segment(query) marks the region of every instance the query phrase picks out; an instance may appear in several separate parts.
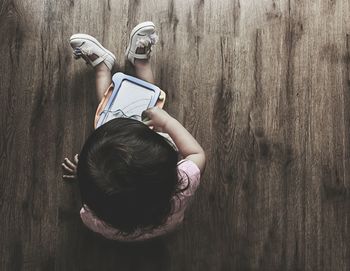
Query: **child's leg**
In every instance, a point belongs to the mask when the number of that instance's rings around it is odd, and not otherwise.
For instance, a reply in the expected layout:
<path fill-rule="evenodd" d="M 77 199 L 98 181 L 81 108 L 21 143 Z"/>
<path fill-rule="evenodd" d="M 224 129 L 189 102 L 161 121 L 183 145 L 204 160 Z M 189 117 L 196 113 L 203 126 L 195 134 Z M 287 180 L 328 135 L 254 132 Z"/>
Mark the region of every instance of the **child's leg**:
<path fill-rule="evenodd" d="M 111 72 L 108 68 L 104 63 L 105 62 L 101 62 L 101 63 L 96 66 L 95 66 L 96 86 L 96 93 L 98 101 L 99 102 L 101 101 L 105 92 L 112 82 L 111 76 Z"/>
<path fill-rule="evenodd" d="M 153 84 L 155 83 L 154 77 L 152 72 L 151 65 L 149 59 L 151 51 L 151 47 L 157 43 L 158 37 L 155 31 L 155 26 L 153 22 L 147 21 L 141 23 L 134 27 L 130 35 L 129 45 L 128 45 L 126 53 L 128 59 L 135 69 L 136 76 L 141 79 L 149 82 Z"/>
<path fill-rule="evenodd" d="M 134 65 L 136 76 L 141 79 L 153 84 L 155 83 L 154 77 L 152 71 L 150 61 L 147 59 L 135 59 Z"/>
<path fill-rule="evenodd" d="M 69 40 L 70 44 L 73 49 L 73 54 L 75 59 L 83 58 L 85 62 L 91 66 L 95 69 L 96 83 L 96 92 L 98 101 L 100 102 L 105 92 L 111 84 L 111 71 L 116 60 L 115 55 L 102 46 L 94 37 L 83 33 L 79 33 L 71 36 Z"/>

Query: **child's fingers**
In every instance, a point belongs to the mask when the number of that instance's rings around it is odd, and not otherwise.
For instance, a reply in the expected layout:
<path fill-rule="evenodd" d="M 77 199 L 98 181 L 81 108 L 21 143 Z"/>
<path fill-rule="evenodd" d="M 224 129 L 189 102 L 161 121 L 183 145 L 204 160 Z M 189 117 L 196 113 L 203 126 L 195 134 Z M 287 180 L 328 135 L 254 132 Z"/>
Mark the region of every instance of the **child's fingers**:
<path fill-rule="evenodd" d="M 65 163 L 62 163 L 62 167 L 68 172 L 70 173 L 74 173 L 74 169 L 69 168 Z"/>
<path fill-rule="evenodd" d="M 145 110 L 141 113 L 141 118 L 143 121 L 147 121 L 152 119 L 151 116 L 153 108 L 154 107 L 150 108 L 149 108 Z"/>
<path fill-rule="evenodd" d="M 78 154 L 77 154 L 74 156 L 74 160 L 77 165 L 78 163 Z"/>
<path fill-rule="evenodd" d="M 63 177 L 62 175 L 63 179 L 74 179 L 75 177 L 75 175 L 63 175 Z"/>
<path fill-rule="evenodd" d="M 148 126 L 152 125 L 152 121 L 150 120 L 146 120 L 142 122 L 144 123 L 144 124 Z"/>
<path fill-rule="evenodd" d="M 72 169 L 75 169 L 76 167 L 77 166 L 73 163 L 67 158 L 64 159 L 66 164 Z"/>

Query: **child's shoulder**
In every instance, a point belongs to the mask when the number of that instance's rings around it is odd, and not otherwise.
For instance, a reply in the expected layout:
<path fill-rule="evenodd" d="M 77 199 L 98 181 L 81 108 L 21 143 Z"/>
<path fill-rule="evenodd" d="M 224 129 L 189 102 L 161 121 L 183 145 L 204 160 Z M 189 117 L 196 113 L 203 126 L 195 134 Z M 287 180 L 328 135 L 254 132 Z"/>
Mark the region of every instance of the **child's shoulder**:
<path fill-rule="evenodd" d="M 187 187 L 187 189 L 182 193 L 187 196 L 193 195 L 197 188 L 198 188 L 200 181 L 200 170 L 196 164 L 192 161 L 187 159 L 183 159 L 178 162 L 178 172 L 179 178 L 181 181 L 181 189 Z"/>
<path fill-rule="evenodd" d="M 177 165 L 178 165 L 178 168 L 182 170 L 191 174 L 192 175 L 199 175 L 200 177 L 200 170 L 198 166 L 192 161 L 188 159 L 183 159 L 179 161 Z"/>

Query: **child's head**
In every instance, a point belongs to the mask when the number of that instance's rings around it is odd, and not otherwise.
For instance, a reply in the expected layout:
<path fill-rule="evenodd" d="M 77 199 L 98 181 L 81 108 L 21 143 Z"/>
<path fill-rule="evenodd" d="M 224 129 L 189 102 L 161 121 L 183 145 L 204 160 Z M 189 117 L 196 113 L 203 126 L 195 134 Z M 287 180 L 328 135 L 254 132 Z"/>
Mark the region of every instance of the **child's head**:
<path fill-rule="evenodd" d="M 101 126 L 90 135 L 83 148 L 79 157 L 77 172 L 82 200 L 98 217 L 115 228 L 127 233 L 132 233 L 138 228 L 154 228 L 164 223 L 172 210 L 171 199 L 177 193 L 179 181 L 177 171 L 178 153 L 166 139 L 149 128 L 144 124 L 136 120 L 123 118 L 116 118 Z"/>

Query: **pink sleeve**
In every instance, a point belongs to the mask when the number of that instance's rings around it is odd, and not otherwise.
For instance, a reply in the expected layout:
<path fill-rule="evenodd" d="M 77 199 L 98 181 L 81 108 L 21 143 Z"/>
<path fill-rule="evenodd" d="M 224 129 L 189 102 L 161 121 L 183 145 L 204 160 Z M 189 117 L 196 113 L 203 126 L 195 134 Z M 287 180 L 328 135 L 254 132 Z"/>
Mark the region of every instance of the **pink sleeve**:
<path fill-rule="evenodd" d="M 94 215 L 89 208 L 85 205 L 81 208 L 80 212 L 80 216 L 83 222 L 89 229 L 93 231 L 101 234 L 105 237 L 109 239 L 115 239 L 116 234 L 120 232 L 119 231 L 103 223 L 103 221 L 94 216 Z"/>
<path fill-rule="evenodd" d="M 178 170 L 179 178 L 183 179 L 183 183 L 180 188 L 184 188 L 189 184 L 188 188 L 184 191 L 181 193 L 185 196 L 190 196 L 194 194 L 198 187 L 200 182 L 200 170 L 196 164 L 192 161 L 190 160 L 184 159 L 178 162 Z"/>

